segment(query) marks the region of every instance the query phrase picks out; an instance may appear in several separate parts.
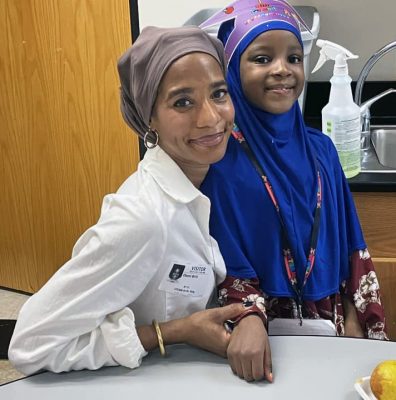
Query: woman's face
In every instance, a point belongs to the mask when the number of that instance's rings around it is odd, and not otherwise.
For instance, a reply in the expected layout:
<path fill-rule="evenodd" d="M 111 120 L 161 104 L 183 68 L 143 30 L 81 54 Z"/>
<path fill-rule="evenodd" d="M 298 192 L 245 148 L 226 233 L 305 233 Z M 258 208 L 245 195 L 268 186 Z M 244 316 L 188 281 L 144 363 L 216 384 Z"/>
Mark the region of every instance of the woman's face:
<path fill-rule="evenodd" d="M 227 88 L 222 70 L 217 60 L 208 54 L 195 52 L 184 56 L 178 59 L 172 64 L 164 75 L 160 85 L 151 120 L 151 128 L 156 129 L 159 135 L 159 144 L 180 166 L 193 167 L 206 166 L 218 161 L 224 156 L 228 139 L 233 126 L 234 110 Z"/>
<path fill-rule="evenodd" d="M 286 30 L 274 30 L 265 32 L 260 35 L 249 45 L 241 56 L 240 67 L 240 73 L 243 92 L 247 99 L 255 106 L 263 110 L 276 114 L 284 113 L 289 110 L 302 92 L 304 84 L 303 51 L 299 42 L 295 35 L 291 32 Z"/>

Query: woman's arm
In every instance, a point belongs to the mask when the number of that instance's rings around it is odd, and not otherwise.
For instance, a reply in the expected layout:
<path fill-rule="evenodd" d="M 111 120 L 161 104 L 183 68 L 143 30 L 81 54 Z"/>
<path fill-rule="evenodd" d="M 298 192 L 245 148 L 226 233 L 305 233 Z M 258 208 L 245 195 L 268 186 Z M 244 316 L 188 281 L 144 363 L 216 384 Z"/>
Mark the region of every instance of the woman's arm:
<path fill-rule="evenodd" d="M 160 224 L 147 207 L 138 208 L 141 202 L 124 197 L 120 200 L 111 196 L 107 200 L 106 210 L 97 224 L 84 233 L 75 246 L 72 257 L 47 283 L 41 290 L 30 298 L 21 309 L 10 345 L 9 358 L 16 367 L 27 375 L 44 368 L 56 372 L 85 369 L 97 369 L 103 366 L 121 365 L 131 368 L 137 367 L 148 351 L 159 344 L 151 326 L 136 328 L 134 314 L 128 306 L 142 293 L 158 269 L 158 260 L 162 259 L 166 244 Z M 207 310 L 182 319 L 161 324 L 165 344 L 185 342 L 225 356 L 230 336 L 224 328 L 224 320 L 235 318 L 245 310 L 241 303 L 230 308 Z"/>
<path fill-rule="evenodd" d="M 160 260 L 165 246 L 162 230 L 159 223 L 146 207 L 139 206 L 142 202 L 127 196 L 112 196 L 105 197 L 102 215 L 98 223 L 83 234 L 74 247 L 72 258 L 34 295 L 22 306 L 10 345 L 9 358 L 16 367 L 27 375 L 42 369 L 47 369 L 55 372 L 84 369 L 95 369 L 105 366 L 118 364 L 133 368 L 139 365 L 142 358 L 146 353 L 137 334 L 133 312 L 127 307 L 140 295 L 159 267 L 151 255 L 152 249 L 156 248 L 156 259 Z"/>
<path fill-rule="evenodd" d="M 225 329 L 224 324 L 226 320 L 233 319 L 237 317 L 247 309 L 241 303 L 239 304 L 232 304 L 224 307 L 205 310 L 194 313 L 187 317 L 165 322 L 159 324 L 164 344 L 186 343 L 201 348 L 219 355 L 226 358 L 231 333 Z M 146 351 L 152 350 L 158 346 L 158 338 L 155 329 L 151 326 L 142 326 L 137 328 L 137 331 L 142 344 Z"/>

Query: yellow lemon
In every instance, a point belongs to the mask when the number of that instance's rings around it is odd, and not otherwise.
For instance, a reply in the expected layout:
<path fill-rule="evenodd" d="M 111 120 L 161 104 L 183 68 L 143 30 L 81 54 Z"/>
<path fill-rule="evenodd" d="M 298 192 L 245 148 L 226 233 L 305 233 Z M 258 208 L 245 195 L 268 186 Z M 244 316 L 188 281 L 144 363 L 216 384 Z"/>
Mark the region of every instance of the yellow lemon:
<path fill-rule="evenodd" d="M 396 400 L 396 360 L 386 360 L 377 365 L 371 374 L 370 383 L 371 390 L 378 400 Z"/>

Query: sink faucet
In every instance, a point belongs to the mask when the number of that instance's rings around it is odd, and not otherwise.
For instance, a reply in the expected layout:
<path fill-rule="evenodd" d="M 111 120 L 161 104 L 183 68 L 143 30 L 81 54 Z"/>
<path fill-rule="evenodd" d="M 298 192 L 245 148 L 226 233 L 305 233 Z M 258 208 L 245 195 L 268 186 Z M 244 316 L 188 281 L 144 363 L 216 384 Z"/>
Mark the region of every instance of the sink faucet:
<path fill-rule="evenodd" d="M 373 97 L 362 104 L 361 103 L 362 92 L 363 86 L 369 73 L 378 60 L 382 58 L 386 54 L 392 50 L 396 49 L 396 40 L 386 45 L 373 54 L 366 63 L 359 74 L 356 85 L 355 94 L 355 103 L 360 107 L 361 115 L 362 140 L 361 143 L 362 150 L 367 150 L 370 145 L 370 106 L 379 99 L 391 93 L 396 92 L 396 89 L 389 89 Z"/>
<path fill-rule="evenodd" d="M 378 100 L 383 97 L 391 93 L 396 92 L 396 89 L 391 88 L 373 97 L 360 105 L 361 125 L 361 150 L 368 150 L 370 146 L 370 140 L 371 136 L 370 129 L 370 120 L 371 116 L 370 111 L 370 106 Z"/>

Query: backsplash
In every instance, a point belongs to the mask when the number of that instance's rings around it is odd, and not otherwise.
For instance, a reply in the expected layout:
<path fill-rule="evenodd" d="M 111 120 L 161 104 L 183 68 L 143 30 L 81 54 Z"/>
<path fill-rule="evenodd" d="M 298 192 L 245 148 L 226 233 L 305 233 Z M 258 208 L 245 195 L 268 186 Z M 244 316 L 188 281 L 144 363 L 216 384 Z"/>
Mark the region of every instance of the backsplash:
<path fill-rule="evenodd" d="M 321 110 L 328 102 L 330 90 L 330 82 L 308 82 L 305 104 L 304 117 L 308 124 L 321 118 Z M 370 107 L 372 124 L 396 124 L 396 94 L 391 94 L 379 100 Z M 362 99 L 363 102 L 368 99 L 390 88 L 396 88 L 396 81 L 368 81 L 364 84 Z M 357 82 L 352 82 L 352 90 L 354 91 Z M 315 127 L 320 129 L 320 125 Z"/>

